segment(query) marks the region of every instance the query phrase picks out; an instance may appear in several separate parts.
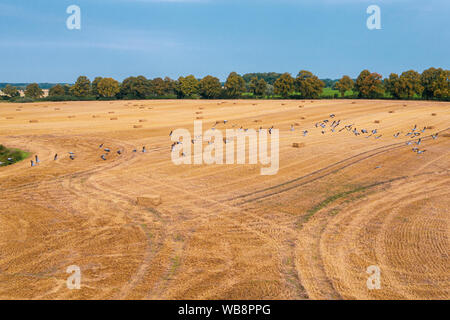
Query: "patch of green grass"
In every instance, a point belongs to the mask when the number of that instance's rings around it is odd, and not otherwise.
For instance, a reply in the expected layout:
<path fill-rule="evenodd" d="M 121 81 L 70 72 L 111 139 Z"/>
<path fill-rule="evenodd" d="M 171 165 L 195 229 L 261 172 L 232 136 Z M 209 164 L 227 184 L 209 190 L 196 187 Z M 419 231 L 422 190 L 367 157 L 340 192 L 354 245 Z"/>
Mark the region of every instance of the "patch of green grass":
<path fill-rule="evenodd" d="M 23 160 L 29 157 L 31 153 L 17 149 L 10 149 L 0 144 L 0 166 L 6 166 Z"/>

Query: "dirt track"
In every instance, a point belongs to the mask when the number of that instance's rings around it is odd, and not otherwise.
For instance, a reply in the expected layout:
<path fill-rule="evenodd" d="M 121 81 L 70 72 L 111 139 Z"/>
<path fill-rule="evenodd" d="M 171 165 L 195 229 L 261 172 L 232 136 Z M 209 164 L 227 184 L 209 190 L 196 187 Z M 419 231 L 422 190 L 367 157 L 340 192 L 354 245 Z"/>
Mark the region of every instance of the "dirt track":
<path fill-rule="evenodd" d="M 42 163 L 32 169 L 28 160 L 0 169 L 0 299 L 357 299 L 450 299 L 449 231 L 450 225 L 450 103 L 347 100 L 291 101 L 164 101 L 79 102 L 23 104 L 0 104 L 0 143 L 39 154 Z M 274 176 L 261 176 L 259 165 L 197 165 L 175 166 L 170 159 L 170 131 L 179 128 L 192 129 L 196 117 L 203 117 L 204 131 L 217 121 L 227 119 L 229 123 L 216 125 L 216 129 L 273 127 L 280 130 L 280 171 Z M 328 118 L 333 112 L 343 125 L 352 124 L 359 129 L 377 129 L 382 138 L 356 136 L 347 130 L 323 134 L 314 124 Z M 420 156 L 404 143 L 412 138 L 404 136 L 416 124 L 419 129 L 427 126 L 420 149 L 428 150 Z M 81 290 L 68 290 L 66 267 L 77 264 L 82 270 Z M 381 269 L 381 290 L 368 290 L 366 268 L 373 264 Z M 160 195 L 162 204 L 147 207 L 136 205 L 136 198 L 143 195 Z M 112 150 L 106 162 L 101 159 L 100 143 Z M 75 152 L 76 160 L 70 160 L 67 152 Z M 300 148 L 292 148 L 293 142 L 305 144 Z M 403 132 L 397 139 L 392 136 L 399 131 Z M 139 152 L 144 144 L 149 152 Z M 310 131 L 306 137 L 300 133 L 304 130 Z M 61 158 L 53 162 L 55 152 Z M 436 140 L 430 136 L 440 131 Z M 289 129 L 296 122 L 295 131 Z"/>

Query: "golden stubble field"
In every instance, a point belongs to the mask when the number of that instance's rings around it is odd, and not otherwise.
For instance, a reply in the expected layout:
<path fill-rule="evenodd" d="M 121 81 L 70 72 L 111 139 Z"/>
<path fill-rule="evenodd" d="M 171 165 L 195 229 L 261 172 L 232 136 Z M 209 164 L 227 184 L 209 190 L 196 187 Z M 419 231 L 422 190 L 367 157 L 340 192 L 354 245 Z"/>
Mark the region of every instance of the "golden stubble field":
<path fill-rule="evenodd" d="M 450 225 L 450 102 L 337 100 L 303 101 L 164 101 L 79 102 L 19 104 L 0 104 L 0 144 L 25 150 L 39 156 L 41 163 L 31 169 L 29 159 L 0 169 L 0 298 L 5 299 L 450 299 L 449 229 Z M 202 118 L 205 131 L 217 121 L 228 120 L 227 124 L 217 124 L 216 129 L 273 127 L 280 130 L 280 171 L 274 176 L 260 176 L 260 165 L 195 165 L 175 166 L 171 160 L 169 131 L 179 128 L 193 129 L 193 120 Z M 359 129 L 378 130 L 376 135 L 366 138 L 367 134 L 356 136 L 349 130 L 330 132 L 329 122 L 324 134 L 314 125 L 324 119 L 341 120 L 340 128 L 350 124 Z M 82 274 L 80 290 L 68 290 L 66 268 L 71 265 L 80 266 Z M 404 142 L 417 140 L 404 135 L 415 126 L 421 131 L 426 126 L 419 149 L 427 151 L 419 156 Z M 373 265 L 380 267 L 380 290 L 368 290 L 366 269 Z M 139 196 L 161 197 L 161 203 L 143 205 L 136 202 Z M 100 143 L 112 150 L 106 161 L 102 160 Z M 69 151 L 75 153 L 75 161 L 69 158 Z M 430 136 L 440 131 L 437 140 Z M 139 152 L 146 145 L 147 153 Z"/>

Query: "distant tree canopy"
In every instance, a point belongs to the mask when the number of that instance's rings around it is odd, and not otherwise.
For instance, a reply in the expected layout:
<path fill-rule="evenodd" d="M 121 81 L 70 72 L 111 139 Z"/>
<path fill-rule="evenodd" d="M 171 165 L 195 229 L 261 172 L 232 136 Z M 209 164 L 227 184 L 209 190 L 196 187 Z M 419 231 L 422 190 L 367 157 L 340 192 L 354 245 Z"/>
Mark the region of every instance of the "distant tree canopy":
<path fill-rule="evenodd" d="M 65 89 L 62 85 L 58 84 L 49 89 L 49 96 L 64 96 L 66 94 L 66 90 Z"/>
<path fill-rule="evenodd" d="M 116 94 L 118 94 L 120 90 L 119 86 L 119 82 L 111 78 L 103 78 L 99 81 L 97 89 L 100 96 L 110 98 L 116 96 Z"/>
<path fill-rule="evenodd" d="M 12 86 L 8 84 L 2 89 L 3 94 L 10 98 L 16 97 L 21 95 L 20 94 L 18 90 L 15 86 Z"/>
<path fill-rule="evenodd" d="M 310 72 L 305 70 L 300 71 L 295 80 L 295 87 L 296 91 L 300 92 L 303 98 L 318 98 L 321 94 L 325 85 L 326 84 L 317 77 Z"/>
<path fill-rule="evenodd" d="M 363 70 L 358 77 L 355 84 L 355 88 L 359 93 L 359 97 L 364 98 L 381 98 L 384 94 L 384 89 L 382 81 L 381 82 L 382 76 L 377 73 L 372 73 L 368 70 Z"/>
<path fill-rule="evenodd" d="M 422 72 L 421 79 L 421 84 L 424 88 L 423 93 L 423 97 L 427 98 L 448 99 L 450 98 L 450 84 L 449 80 L 450 72 L 449 70 L 444 70 L 441 68 L 438 69 L 434 68 L 430 68 Z"/>
<path fill-rule="evenodd" d="M 25 90 L 25 97 L 31 98 L 34 99 L 41 98 L 43 95 L 44 94 L 42 89 L 41 89 L 37 83 L 32 83 L 28 85 L 27 86 Z"/>
<path fill-rule="evenodd" d="M 420 96 L 422 93 L 424 88 L 421 84 L 421 78 L 419 73 L 413 70 L 408 70 L 410 71 L 403 72 L 400 77 L 396 74 L 392 72 L 388 78 L 384 80 L 384 84 L 387 92 L 389 92 L 393 97 L 401 99 L 405 99 L 414 97 L 416 95 Z"/>
<path fill-rule="evenodd" d="M 96 77 L 92 82 L 91 87 L 91 91 L 93 96 L 100 96 L 99 92 L 98 91 L 98 86 L 99 82 L 104 78 L 100 77 Z"/>
<path fill-rule="evenodd" d="M 254 78 L 263 79 L 267 84 L 274 85 L 275 81 L 282 75 L 281 73 L 269 72 L 267 73 L 250 73 L 243 75 L 243 79 L 244 79 L 246 83 L 249 83 L 253 77 Z"/>
<path fill-rule="evenodd" d="M 242 95 L 242 93 L 246 92 L 246 84 L 244 78 L 239 75 L 235 72 L 232 72 L 228 77 L 225 84 L 225 90 L 228 97 L 232 98 L 236 98 Z"/>
<path fill-rule="evenodd" d="M 209 75 L 205 77 L 199 82 L 199 94 L 204 98 L 209 99 L 216 98 L 220 97 L 220 96 L 222 92 L 222 86 L 219 79 L 215 77 Z"/>
<path fill-rule="evenodd" d="M 125 78 L 120 89 L 120 93 L 121 97 L 133 98 L 138 99 L 144 99 L 149 96 L 151 92 L 151 88 L 150 81 L 143 76 Z"/>
<path fill-rule="evenodd" d="M 283 98 L 287 98 L 294 90 L 295 89 L 294 84 L 295 80 L 289 73 L 285 73 L 282 75 L 275 81 L 274 86 L 274 93 L 283 97 Z"/>
<path fill-rule="evenodd" d="M 352 90 L 354 87 L 354 82 L 349 76 L 345 75 L 342 78 L 334 84 L 334 88 L 340 92 L 342 98 L 343 97 L 345 96 L 345 92 Z"/>
<path fill-rule="evenodd" d="M 88 96 L 91 92 L 91 83 L 89 79 L 85 76 L 79 76 L 75 84 L 70 88 L 70 92 L 73 96 L 80 97 L 84 97 Z"/>
<path fill-rule="evenodd" d="M 121 83 L 111 78 L 96 77 L 92 82 L 85 76 L 80 76 L 73 85 L 65 84 L 52 85 L 47 83 L 43 85 L 50 88 L 49 93 L 50 100 L 91 99 L 101 98 L 136 99 L 169 98 L 202 98 L 206 99 L 221 98 L 244 98 L 259 97 L 270 98 L 274 96 L 311 99 L 333 97 L 338 98 L 338 94 L 333 92 L 331 96 L 328 89 L 324 95 L 324 87 L 339 91 L 341 97 L 345 97 L 345 92 L 353 91 L 352 98 L 356 96 L 367 99 L 393 97 L 397 99 L 423 99 L 450 100 L 450 71 L 440 68 L 429 68 L 420 73 L 414 70 L 405 71 L 400 75 L 392 73 L 384 81 L 381 75 L 364 69 L 355 80 L 346 75 L 338 80 L 326 79 L 322 80 L 309 71 L 301 70 L 295 79 L 288 73 L 281 74 L 273 72 L 267 73 L 251 73 L 241 76 L 235 72 L 231 72 L 223 85 L 218 78 L 209 75 L 200 80 L 191 75 L 174 80 L 168 77 L 149 79 L 142 75 L 128 77 Z M 28 84 L 21 84 L 18 88 L 8 83 L 0 83 L 0 87 L 3 95 L 0 99 L 14 101 L 23 101 L 18 90 L 25 88 L 25 98 L 36 100 L 43 97 L 42 87 L 36 83 Z"/>
<path fill-rule="evenodd" d="M 177 90 L 179 96 L 182 97 L 194 97 L 197 93 L 198 95 L 198 89 L 199 81 L 192 75 L 190 75 L 186 77 L 181 77 L 178 79 Z"/>

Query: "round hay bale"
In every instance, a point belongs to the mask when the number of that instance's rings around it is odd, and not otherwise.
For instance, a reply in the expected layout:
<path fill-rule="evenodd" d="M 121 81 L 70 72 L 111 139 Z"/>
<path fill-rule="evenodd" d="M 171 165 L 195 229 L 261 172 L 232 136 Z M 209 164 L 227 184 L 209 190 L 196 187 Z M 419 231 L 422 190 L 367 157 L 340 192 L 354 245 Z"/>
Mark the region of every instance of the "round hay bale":
<path fill-rule="evenodd" d="M 431 130 L 429 129 L 433 129 L 436 127 L 432 126 L 427 126 L 426 129 Z"/>
<path fill-rule="evenodd" d="M 29 123 L 38 123 L 39 121 L 34 119 L 33 120 L 29 120 Z"/>
<path fill-rule="evenodd" d="M 75 118 L 77 116 L 73 115 L 69 115 L 71 116 L 68 116 L 68 118 Z"/>
<path fill-rule="evenodd" d="M 382 122 L 380 120 L 376 120 L 375 119 L 374 123 L 378 124 Z"/>
<path fill-rule="evenodd" d="M 160 205 L 162 202 L 161 196 L 159 195 L 144 195 L 146 196 L 137 197 L 137 205 L 139 205 L 145 207 L 152 207 Z"/>
<path fill-rule="evenodd" d="M 198 120 L 200 120 L 204 118 L 200 116 L 195 118 Z"/>
<path fill-rule="evenodd" d="M 146 119 L 140 119 L 139 122 L 141 123 L 149 121 Z"/>
<path fill-rule="evenodd" d="M 450 138 L 450 133 L 446 133 L 442 135 L 444 136 L 442 137 Z"/>
<path fill-rule="evenodd" d="M 118 118 L 117 117 L 114 117 L 110 118 L 110 120 L 118 120 Z"/>
<path fill-rule="evenodd" d="M 107 113 L 109 114 L 114 114 L 115 112 L 114 111 L 110 111 L 110 112 Z"/>
<path fill-rule="evenodd" d="M 437 116 L 437 114 L 436 113 L 432 113 L 431 116 Z"/>
<path fill-rule="evenodd" d="M 292 147 L 297 148 L 301 148 L 305 146 L 305 144 L 303 143 L 294 143 L 293 142 Z"/>
<path fill-rule="evenodd" d="M 60 108 L 54 108 L 55 112 L 56 111 L 60 110 Z"/>
<path fill-rule="evenodd" d="M 197 111 L 196 114 L 202 114 L 202 112 L 201 111 Z"/>
<path fill-rule="evenodd" d="M 254 120 L 255 124 L 256 123 L 262 122 L 262 120 Z"/>
<path fill-rule="evenodd" d="M 392 110 L 388 112 L 391 114 L 396 112 Z"/>
<path fill-rule="evenodd" d="M 141 128 L 144 126 L 140 125 L 133 125 L 134 130 L 135 129 Z"/>

